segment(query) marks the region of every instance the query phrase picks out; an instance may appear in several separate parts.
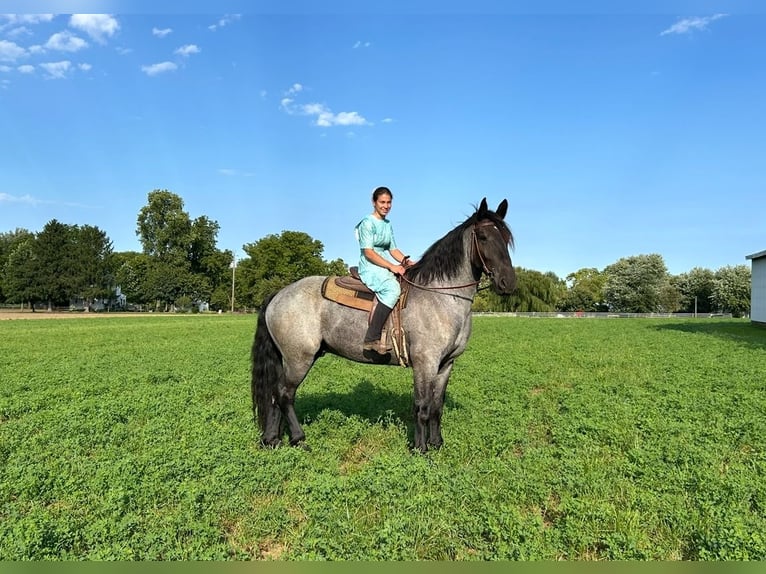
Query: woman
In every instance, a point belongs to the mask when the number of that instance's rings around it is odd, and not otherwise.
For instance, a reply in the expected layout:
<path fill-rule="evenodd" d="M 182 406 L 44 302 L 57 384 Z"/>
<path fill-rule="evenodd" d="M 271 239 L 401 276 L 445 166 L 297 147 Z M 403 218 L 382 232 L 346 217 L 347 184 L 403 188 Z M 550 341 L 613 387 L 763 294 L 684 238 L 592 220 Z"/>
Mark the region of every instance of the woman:
<path fill-rule="evenodd" d="M 404 275 L 405 269 L 414 263 L 397 248 L 391 224 L 387 217 L 392 205 L 392 192 L 386 187 L 377 187 L 372 194 L 373 212 L 360 221 L 354 229 L 360 246 L 359 276 L 367 287 L 376 293 L 378 301 L 363 342 L 363 349 L 368 350 L 375 350 L 383 354 L 392 348 L 388 345 L 380 349 L 381 333 L 387 319 L 399 298 L 401 291 L 400 285 L 395 275 Z M 385 257 L 385 251 L 397 262 L 393 263 Z"/>

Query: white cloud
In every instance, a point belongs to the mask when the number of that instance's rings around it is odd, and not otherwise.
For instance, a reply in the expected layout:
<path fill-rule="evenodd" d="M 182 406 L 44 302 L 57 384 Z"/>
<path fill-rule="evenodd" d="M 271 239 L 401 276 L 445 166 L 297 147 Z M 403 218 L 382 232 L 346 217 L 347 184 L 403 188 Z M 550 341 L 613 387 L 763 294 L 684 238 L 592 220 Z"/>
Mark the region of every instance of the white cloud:
<path fill-rule="evenodd" d="M 13 203 L 20 203 L 32 205 L 36 205 L 40 203 L 40 201 L 35 199 L 29 195 L 21 196 L 15 196 L 5 193 L 0 193 L 0 202 Z"/>
<path fill-rule="evenodd" d="M 299 83 L 295 83 L 285 92 L 287 96 L 288 95 L 294 95 L 304 90 L 303 86 Z"/>
<path fill-rule="evenodd" d="M 163 38 L 171 33 L 172 33 L 172 29 L 170 28 L 159 29 L 155 27 L 152 30 L 152 34 L 157 37 L 162 38 Z"/>
<path fill-rule="evenodd" d="M 6 34 L 7 37 L 11 37 L 28 36 L 32 35 L 32 31 L 25 26 L 20 26 L 20 27 L 9 30 Z"/>
<path fill-rule="evenodd" d="M 69 25 L 74 28 L 82 30 L 98 43 L 105 43 L 107 37 L 111 37 L 121 28 L 118 22 L 111 14 L 73 14 L 70 19 Z"/>
<path fill-rule="evenodd" d="M 141 67 L 141 70 L 150 76 L 155 76 L 164 73 L 176 70 L 178 67 L 175 63 L 167 61 L 159 63 Z"/>
<path fill-rule="evenodd" d="M 680 20 L 665 30 L 660 33 L 660 35 L 675 34 L 683 34 L 690 33 L 694 31 L 704 31 L 711 22 L 727 16 L 727 14 L 720 13 L 706 17 L 697 17 L 687 18 Z"/>
<path fill-rule="evenodd" d="M 295 104 L 293 99 L 284 97 L 281 101 L 281 107 L 288 115 L 296 115 L 311 116 L 315 118 L 313 124 L 319 127 L 345 126 L 356 125 L 373 125 L 356 111 L 333 113 L 332 110 L 323 104 L 318 103 L 300 104 Z"/>
<path fill-rule="evenodd" d="M 59 61 L 61 62 L 45 63 L 39 64 L 47 73 L 46 79 L 62 79 L 66 78 L 68 73 L 71 68 L 71 61 Z"/>
<path fill-rule="evenodd" d="M 87 205 L 78 203 L 39 199 L 31 196 L 28 194 L 21 196 L 16 196 L 5 193 L 0 193 L 0 202 L 22 204 L 36 206 L 43 204 L 48 205 L 58 205 L 70 207 L 85 208 L 92 209 L 96 206 Z"/>
<path fill-rule="evenodd" d="M 27 51 L 13 42 L 4 40 L 0 40 L 0 61 L 14 62 L 20 58 L 27 55 Z"/>
<path fill-rule="evenodd" d="M 54 14 L 2 14 L 1 17 L 7 20 L 7 24 L 4 26 L 26 24 L 35 24 L 52 21 Z M 1 30 L 4 27 L 0 27 Z"/>
<path fill-rule="evenodd" d="M 193 44 L 189 44 L 180 47 L 174 51 L 174 55 L 175 54 L 182 56 L 187 57 L 191 54 L 195 54 L 201 51 L 198 46 Z"/>
<path fill-rule="evenodd" d="M 78 68 L 83 71 L 88 71 L 92 69 L 92 65 L 87 63 L 80 63 L 82 64 L 78 64 Z"/>
<path fill-rule="evenodd" d="M 30 74 L 34 73 L 35 69 L 36 68 L 32 65 L 22 65 L 17 68 L 17 69 L 20 73 L 25 74 Z"/>
<path fill-rule="evenodd" d="M 239 14 L 227 14 L 220 18 L 216 23 L 207 27 L 212 31 L 216 31 L 218 28 L 222 28 L 235 21 L 239 20 L 242 16 Z"/>
<path fill-rule="evenodd" d="M 367 41 L 368 42 L 357 41 L 354 45 L 353 47 L 354 49 L 370 47 L 371 43 Z"/>
<path fill-rule="evenodd" d="M 84 40 L 80 38 L 68 31 L 63 31 L 52 35 L 45 45 L 45 48 L 53 50 L 71 52 L 75 52 L 88 47 L 88 43 Z"/>

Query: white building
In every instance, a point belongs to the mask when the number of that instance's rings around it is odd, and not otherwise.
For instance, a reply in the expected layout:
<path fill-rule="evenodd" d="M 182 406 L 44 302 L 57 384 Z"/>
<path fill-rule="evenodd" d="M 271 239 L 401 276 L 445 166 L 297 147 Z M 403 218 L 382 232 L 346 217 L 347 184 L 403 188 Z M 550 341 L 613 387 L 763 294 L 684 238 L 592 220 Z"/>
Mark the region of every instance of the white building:
<path fill-rule="evenodd" d="M 766 327 L 766 250 L 746 256 L 746 259 L 752 260 L 751 283 L 751 321 Z"/>

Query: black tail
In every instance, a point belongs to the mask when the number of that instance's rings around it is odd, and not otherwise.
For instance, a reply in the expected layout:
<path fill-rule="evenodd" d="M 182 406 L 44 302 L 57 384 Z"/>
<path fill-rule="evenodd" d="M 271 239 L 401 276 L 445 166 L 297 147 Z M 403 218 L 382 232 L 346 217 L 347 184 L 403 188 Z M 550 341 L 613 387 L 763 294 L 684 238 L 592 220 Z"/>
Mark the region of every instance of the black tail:
<path fill-rule="evenodd" d="M 256 420 L 262 433 L 266 430 L 267 414 L 277 393 L 277 389 L 284 376 L 284 371 L 281 354 L 272 337 L 265 319 L 266 308 L 272 297 L 270 296 L 264 302 L 259 313 L 254 340 L 251 353 L 252 368 L 251 387 L 254 420 Z"/>

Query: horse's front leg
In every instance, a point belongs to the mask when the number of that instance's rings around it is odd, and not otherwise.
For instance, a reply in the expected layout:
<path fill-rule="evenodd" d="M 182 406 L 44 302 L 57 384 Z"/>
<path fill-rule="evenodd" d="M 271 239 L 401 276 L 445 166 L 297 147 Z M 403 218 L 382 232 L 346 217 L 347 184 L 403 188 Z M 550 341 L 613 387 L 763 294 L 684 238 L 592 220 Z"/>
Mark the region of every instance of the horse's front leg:
<path fill-rule="evenodd" d="M 422 452 L 426 452 L 430 446 L 437 448 L 441 447 L 443 443 L 441 431 L 441 419 L 447 382 L 451 373 L 453 362 L 451 360 L 440 368 L 432 367 L 414 368 L 414 404 L 413 409 L 415 429 L 414 438 L 414 448 Z"/>
<path fill-rule="evenodd" d="M 431 405 L 429 421 L 429 429 L 428 444 L 437 449 L 441 447 L 443 443 L 443 439 L 441 431 L 441 422 L 447 386 L 454 362 L 451 360 L 439 370 L 432 388 Z"/>

